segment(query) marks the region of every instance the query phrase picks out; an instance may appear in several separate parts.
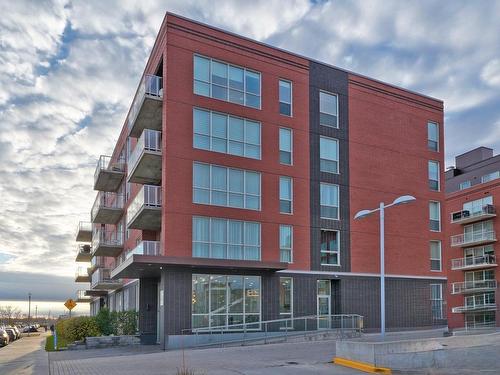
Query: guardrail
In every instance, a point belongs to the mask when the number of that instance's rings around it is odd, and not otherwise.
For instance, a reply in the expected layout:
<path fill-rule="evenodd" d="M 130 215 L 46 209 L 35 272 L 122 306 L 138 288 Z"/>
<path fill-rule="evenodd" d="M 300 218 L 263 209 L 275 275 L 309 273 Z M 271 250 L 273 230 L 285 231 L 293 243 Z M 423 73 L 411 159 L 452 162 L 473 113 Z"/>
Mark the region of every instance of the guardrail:
<path fill-rule="evenodd" d="M 458 294 L 466 292 L 472 292 L 476 290 L 495 289 L 497 288 L 497 280 L 476 280 L 473 281 L 456 282 L 452 284 L 452 294 Z"/>
<path fill-rule="evenodd" d="M 123 232 L 115 230 L 108 230 L 96 229 L 93 236 L 92 247 L 94 252 L 100 246 L 123 246 Z"/>
<path fill-rule="evenodd" d="M 130 204 L 127 210 L 127 224 L 132 222 L 135 218 L 135 217 L 142 208 L 148 208 L 146 207 L 156 208 L 161 207 L 161 187 L 152 185 L 143 185 L 138 193 Z"/>
<path fill-rule="evenodd" d="M 477 304 L 454 307 L 452 309 L 453 314 L 454 313 L 460 313 L 477 311 L 482 310 L 487 310 L 491 311 L 492 310 L 496 310 L 496 304 L 494 303 L 489 303 L 487 304 Z"/>
<path fill-rule="evenodd" d="M 125 169 L 125 163 L 123 160 L 113 161 L 111 156 L 101 155 L 99 159 L 95 170 L 94 177 L 94 184 L 96 183 L 98 178 L 101 171 L 120 172 L 124 173 Z"/>
<path fill-rule="evenodd" d="M 478 231 L 474 232 L 467 233 L 451 236 L 451 246 L 463 246 L 465 245 L 483 241 L 496 241 L 496 236 L 494 231 Z"/>
<path fill-rule="evenodd" d="M 129 164 L 128 172 L 129 176 L 135 168 L 138 161 L 143 152 L 146 151 L 161 152 L 161 138 L 162 132 L 157 130 L 145 129 L 139 138 L 137 143 L 129 158 L 128 166 Z"/>
<path fill-rule="evenodd" d="M 131 107 L 127 120 L 127 124 L 130 131 L 135 121 L 138 114 L 143 101 L 145 95 L 161 98 L 163 97 L 162 84 L 162 77 L 157 76 L 149 74 L 146 74 L 141 81 L 138 88 Z"/>
<path fill-rule="evenodd" d="M 492 265 L 490 266 L 496 265 L 496 259 L 495 255 L 486 254 L 486 255 L 474 257 L 468 257 L 452 259 L 452 270 L 458 270 L 471 267 L 487 266 Z"/>
<path fill-rule="evenodd" d="M 464 210 L 458 211 L 451 213 L 451 223 L 455 223 L 474 218 L 479 217 L 485 215 L 496 215 L 496 211 L 495 206 L 491 205 L 486 205 L 481 208 L 481 209 L 476 211 Z"/>

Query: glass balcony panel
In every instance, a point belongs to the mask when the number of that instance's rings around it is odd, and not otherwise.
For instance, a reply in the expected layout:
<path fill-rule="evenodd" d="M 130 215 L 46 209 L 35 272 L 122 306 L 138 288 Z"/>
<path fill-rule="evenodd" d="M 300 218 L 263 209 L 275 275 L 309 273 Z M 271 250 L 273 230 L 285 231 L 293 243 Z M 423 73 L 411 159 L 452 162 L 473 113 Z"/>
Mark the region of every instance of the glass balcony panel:
<path fill-rule="evenodd" d="M 145 128 L 156 130 L 161 130 L 162 124 L 162 102 L 163 96 L 162 81 L 162 77 L 146 74 L 141 81 L 138 88 L 131 107 L 128 117 L 127 122 L 129 130 L 129 135 L 133 137 L 139 137 L 142 132 Z"/>
<path fill-rule="evenodd" d="M 101 155 L 98 161 L 94 175 L 94 190 L 114 192 L 118 190 L 120 186 L 122 180 L 125 174 L 125 167 L 126 165 L 124 160 L 114 160 L 109 156 Z"/>

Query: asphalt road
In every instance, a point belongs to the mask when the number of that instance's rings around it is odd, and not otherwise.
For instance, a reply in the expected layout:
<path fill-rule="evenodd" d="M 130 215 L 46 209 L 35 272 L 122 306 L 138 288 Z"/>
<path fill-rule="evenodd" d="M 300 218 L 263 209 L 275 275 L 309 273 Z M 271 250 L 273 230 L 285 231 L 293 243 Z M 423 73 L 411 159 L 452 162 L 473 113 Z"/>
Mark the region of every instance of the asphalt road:
<path fill-rule="evenodd" d="M 44 349 L 46 336 L 49 335 L 45 332 L 37 335 L 32 334 L 15 341 L 0 349 L 0 374 L 5 375 L 48 375 L 48 356 Z"/>

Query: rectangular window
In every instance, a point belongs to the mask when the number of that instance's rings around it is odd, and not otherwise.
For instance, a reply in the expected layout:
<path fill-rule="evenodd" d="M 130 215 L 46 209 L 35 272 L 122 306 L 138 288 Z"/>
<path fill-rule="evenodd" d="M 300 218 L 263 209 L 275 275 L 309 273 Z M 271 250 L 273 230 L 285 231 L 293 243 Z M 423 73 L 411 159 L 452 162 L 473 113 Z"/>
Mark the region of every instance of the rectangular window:
<path fill-rule="evenodd" d="M 293 261 L 293 254 L 292 250 L 293 244 L 293 229 L 291 225 L 280 225 L 279 239 L 280 243 L 280 261 L 290 263 Z"/>
<path fill-rule="evenodd" d="M 430 241 L 430 253 L 431 271 L 441 271 L 442 269 L 442 265 L 441 267 L 442 262 L 441 249 L 441 242 L 439 241 Z"/>
<path fill-rule="evenodd" d="M 481 179 L 481 183 L 489 182 L 490 181 L 500 178 L 500 171 L 496 171 L 482 176 Z"/>
<path fill-rule="evenodd" d="M 469 216 L 474 216 L 479 214 L 483 212 L 487 206 L 492 205 L 493 205 L 493 200 L 492 196 L 488 196 L 483 198 L 468 202 L 463 204 L 463 211 L 468 211 Z"/>
<path fill-rule="evenodd" d="M 292 83 L 289 81 L 279 80 L 279 106 L 280 114 L 288 116 L 292 116 Z"/>
<path fill-rule="evenodd" d="M 440 190 L 440 185 L 439 172 L 440 174 L 439 162 L 435 161 L 429 161 L 428 164 L 429 187 L 431 190 L 438 191 Z"/>
<path fill-rule="evenodd" d="M 292 130 L 287 128 L 279 128 L 279 151 L 280 163 L 290 165 L 292 164 L 292 151 L 293 139 Z"/>
<path fill-rule="evenodd" d="M 229 330 L 242 331 L 243 329 L 250 330 L 260 330 L 261 312 L 261 278 L 257 276 L 223 275 L 192 274 L 192 329 L 214 329 L 218 332 L 221 332 L 221 327 L 225 327 Z"/>
<path fill-rule="evenodd" d="M 332 219 L 339 219 L 339 189 L 338 185 L 331 184 L 325 183 L 320 183 L 320 214 L 321 218 Z"/>
<path fill-rule="evenodd" d="M 293 193 L 292 178 L 288 177 L 281 176 L 279 181 L 279 185 L 280 207 L 280 213 L 287 213 L 291 214 L 293 210 Z"/>
<path fill-rule="evenodd" d="M 429 204 L 430 229 L 430 230 L 439 232 L 441 230 L 440 213 L 440 202 L 430 201 Z"/>
<path fill-rule="evenodd" d="M 242 208 L 256 210 L 260 210 L 261 175 L 257 172 L 224 167 L 215 165 L 205 164 L 195 162 L 193 165 L 193 203 L 205 204 L 238 208 Z"/>
<path fill-rule="evenodd" d="M 331 127 L 338 128 L 338 99 L 337 95 L 332 94 L 320 91 L 319 95 L 320 103 L 320 125 L 328 126 Z"/>
<path fill-rule="evenodd" d="M 261 105 L 261 77 L 260 73 L 198 55 L 194 55 L 194 93 L 200 95 L 206 96 L 254 108 L 260 109 Z"/>
<path fill-rule="evenodd" d="M 320 137 L 320 170 L 323 172 L 334 173 L 338 173 L 338 156 L 339 152 L 338 145 L 338 140 L 336 139 L 324 137 Z"/>
<path fill-rule="evenodd" d="M 261 123 L 254 121 L 225 114 L 197 108 L 193 108 L 193 128 L 194 132 L 193 141 L 193 147 L 217 152 L 257 159 L 261 159 Z"/>
<path fill-rule="evenodd" d="M 464 242 L 466 243 L 484 240 L 494 239 L 493 224 L 492 219 L 491 220 L 479 222 L 469 225 L 464 226 Z"/>
<path fill-rule="evenodd" d="M 321 230 L 321 244 L 320 248 L 321 252 L 321 265 L 333 265 L 337 266 L 340 265 L 339 248 L 339 239 L 340 235 L 338 231 L 326 230 Z"/>
<path fill-rule="evenodd" d="M 464 181 L 459 184 L 459 190 L 463 190 L 467 188 L 471 187 L 471 181 L 469 180 L 465 181 Z"/>
<path fill-rule="evenodd" d="M 433 320 L 439 320 L 444 319 L 444 315 L 443 308 L 444 305 L 442 289 L 442 284 L 430 284 L 431 306 L 432 316 Z"/>
<path fill-rule="evenodd" d="M 465 272 L 465 282 L 478 281 L 491 280 L 495 280 L 495 271 L 492 269 L 488 270 L 483 270 L 479 271 Z"/>
<path fill-rule="evenodd" d="M 428 149 L 434 151 L 438 151 L 439 143 L 439 125 L 436 123 L 432 122 L 428 122 Z"/>
<path fill-rule="evenodd" d="M 217 218 L 201 217 L 193 217 L 192 224 L 192 253 L 194 257 L 225 259 L 252 260 L 261 260 L 261 239 L 260 235 L 261 227 L 260 223 Z"/>
<path fill-rule="evenodd" d="M 280 277 L 279 305 L 279 309 L 280 319 L 291 319 L 293 316 L 293 278 L 289 277 Z M 293 324 L 291 320 L 288 320 L 281 322 L 280 327 L 282 329 L 293 329 Z"/>

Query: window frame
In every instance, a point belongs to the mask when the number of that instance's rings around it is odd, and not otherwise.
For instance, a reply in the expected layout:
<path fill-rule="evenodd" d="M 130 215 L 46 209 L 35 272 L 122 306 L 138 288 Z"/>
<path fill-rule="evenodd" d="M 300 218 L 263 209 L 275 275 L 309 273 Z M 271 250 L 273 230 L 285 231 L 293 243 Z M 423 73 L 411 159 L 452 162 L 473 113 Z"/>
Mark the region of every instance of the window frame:
<path fill-rule="evenodd" d="M 287 224 L 280 224 L 279 227 L 279 240 L 280 258 L 280 262 L 291 264 L 293 263 L 293 225 Z M 290 229 L 290 248 L 285 248 L 287 247 L 282 246 L 281 239 L 281 232 L 282 228 L 284 228 L 287 227 Z M 290 257 L 289 255 L 290 261 L 285 261 L 281 255 L 282 251 L 288 251 L 290 255 Z"/>
<path fill-rule="evenodd" d="M 332 115 L 331 113 L 323 112 L 321 110 L 321 93 L 337 97 L 336 98 L 336 126 L 333 126 L 321 123 L 321 116 L 319 116 L 319 125 L 321 126 L 325 126 L 331 128 L 338 129 L 340 128 L 339 109 L 339 94 L 320 89 L 318 95 L 318 110 L 319 114 L 323 113 L 328 115 Z"/>
<path fill-rule="evenodd" d="M 430 286 L 430 290 L 431 312 L 431 318 L 434 320 L 441 320 L 445 319 L 444 308 L 444 300 L 445 302 L 443 295 L 443 284 L 439 283 L 432 283 L 434 284 L 429 284 Z M 434 316 L 433 302 L 435 302 L 437 301 L 440 308 L 439 311 L 440 312 L 439 316 Z M 439 297 L 441 298 L 433 298 L 433 287 L 435 286 L 439 286 L 438 291 L 439 289 Z"/>
<path fill-rule="evenodd" d="M 427 123 L 427 139 L 428 143 L 427 147 L 429 151 L 436 152 L 440 152 L 439 141 L 440 143 L 440 126 L 438 122 L 430 120 L 428 120 Z M 432 124 L 436 126 L 437 138 L 436 140 L 433 140 L 429 138 L 429 126 Z M 436 148 L 435 150 L 429 147 L 429 141 L 437 143 L 436 144 Z"/>
<path fill-rule="evenodd" d="M 278 83 L 278 104 L 282 103 L 290 105 L 290 114 L 285 114 L 281 112 L 281 107 L 279 107 L 279 114 L 288 117 L 293 117 L 293 82 L 290 80 L 282 78 L 279 78 Z M 290 86 L 290 103 L 281 100 L 280 93 L 280 84 L 281 82 L 288 83 Z"/>
<path fill-rule="evenodd" d="M 281 312 L 281 294 L 280 292 L 279 295 L 279 313 L 280 319 L 291 319 L 293 323 L 294 310 L 294 286 L 293 277 L 289 276 L 281 276 L 279 277 L 280 285 L 280 291 L 281 293 L 282 280 L 283 279 L 289 279 L 290 281 L 290 313 L 287 313 Z M 290 328 L 288 325 L 284 326 L 280 323 L 280 329 L 293 330 L 293 324 L 292 324 Z"/>
<path fill-rule="evenodd" d="M 337 184 L 325 182 L 320 182 L 320 192 L 319 196 L 320 200 L 319 205 L 320 203 L 320 217 L 321 219 L 330 220 L 340 220 L 341 217 L 340 212 L 340 186 Z M 323 205 L 322 206 L 321 200 L 321 187 L 322 185 L 326 185 L 335 186 L 337 189 L 337 206 Z M 335 218 L 325 217 L 321 215 L 321 207 L 323 206 L 328 207 L 336 207 L 337 209 L 337 217 Z"/>
<path fill-rule="evenodd" d="M 294 194 L 293 189 L 293 178 L 289 176 L 279 176 L 279 184 L 278 188 L 279 192 L 279 210 L 280 214 L 293 215 L 294 210 L 293 199 Z M 290 199 L 282 199 L 281 192 L 281 183 L 282 179 L 286 179 L 291 182 L 290 183 Z M 281 200 L 285 201 L 289 201 L 290 203 L 290 212 L 285 212 L 281 211 Z"/>
<path fill-rule="evenodd" d="M 441 174 L 440 166 L 440 162 L 435 160 L 428 160 L 428 187 L 430 191 L 434 191 L 439 192 L 441 191 L 441 184 L 440 182 L 441 178 L 440 174 Z M 432 163 L 437 165 L 437 180 L 431 180 L 430 176 L 430 166 Z M 432 181 L 436 181 L 437 183 L 437 189 L 432 189 L 430 185 L 430 182 Z"/>
<path fill-rule="evenodd" d="M 320 172 L 334 174 L 338 175 L 339 173 L 340 175 L 340 169 L 339 166 L 340 166 L 339 155 L 340 141 L 336 138 L 320 135 L 319 149 L 320 157 Z M 334 141 L 336 144 L 336 150 L 337 160 L 331 159 L 327 159 L 321 158 L 321 139 L 324 139 L 330 141 Z M 322 169 L 321 168 L 321 161 L 324 160 L 331 162 L 335 162 L 336 164 L 336 171 L 334 172 L 326 171 Z"/>
<path fill-rule="evenodd" d="M 280 125 L 278 132 L 278 137 L 279 161 L 281 165 L 284 165 L 293 166 L 293 130 L 292 128 L 282 127 Z M 288 131 L 290 135 L 290 151 L 282 150 L 281 147 L 281 130 Z M 290 154 L 290 163 L 283 163 L 281 159 L 281 152 L 289 152 Z"/>
<path fill-rule="evenodd" d="M 429 200 L 429 223 L 431 223 L 433 221 L 437 221 L 439 226 L 439 229 L 437 230 L 431 229 L 431 225 L 430 227 L 430 231 L 433 232 L 441 232 L 442 226 L 442 221 L 441 208 L 440 201 Z M 438 215 L 438 219 L 436 220 L 432 219 L 431 216 L 431 212 L 430 205 L 433 204 L 437 204 Z"/>
<path fill-rule="evenodd" d="M 442 272 L 443 261 L 442 250 L 442 244 L 440 240 L 431 240 L 429 241 L 430 261 L 430 271 L 433 272 Z M 439 258 L 433 258 L 432 255 L 432 244 L 434 243 L 438 244 L 439 254 Z M 433 269 L 432 266 L 432 262 L 435 261 L 439 261 L 439 270 L 437 269 Z"/>
<path fill-rule="evenodd" d="M 340 230 L 324 228 L 320 228 L 320 265 L 323 266 L 328 266 L 339 267 L 341 266 L 340 255 L 341 255 Z M 322 250 L 321 245 L 322 241 L 321 240 L 321 232 L 336 232 L 337 240 L 337 251 L 327 250 Z M 321 259 L 322 253 L 333 254 L 337 254 L 337 264 L 322 263 Z"/>

